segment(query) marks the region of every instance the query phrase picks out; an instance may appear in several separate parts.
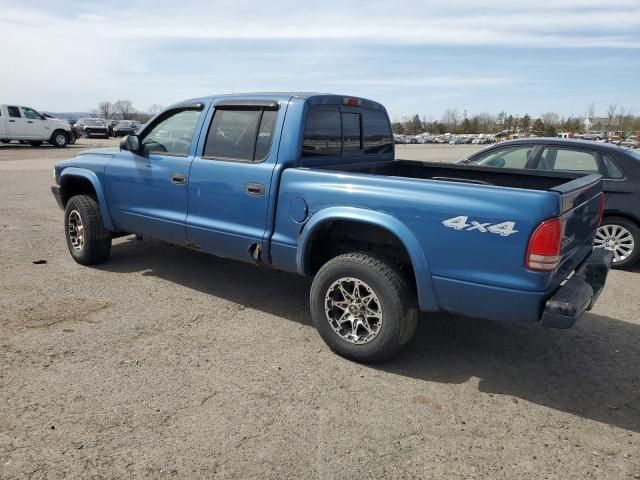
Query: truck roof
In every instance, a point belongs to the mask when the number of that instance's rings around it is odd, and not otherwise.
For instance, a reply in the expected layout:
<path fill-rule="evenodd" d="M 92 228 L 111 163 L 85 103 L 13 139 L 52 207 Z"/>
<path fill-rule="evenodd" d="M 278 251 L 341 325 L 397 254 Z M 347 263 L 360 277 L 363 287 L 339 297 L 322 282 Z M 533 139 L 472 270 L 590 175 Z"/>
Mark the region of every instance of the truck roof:
<path fill-rule="evenodd" d="M 345 98 L 354 98 L 360 100 L 362 106 L 384 110 L 384 106 L 377 102 L 364 98 L 351 95 L 344 95 L 315 92 L 248 92 L 241 93 L 214 95 L 204 97 L 194 98 L 174 104 L 179 105 L 186 103 L 208 103 L 216 99 L 235 100 L 272 100 L 280 102 L 285 102 L 294 97 L 312 101 L 312 103 L 341 104 Z"/>

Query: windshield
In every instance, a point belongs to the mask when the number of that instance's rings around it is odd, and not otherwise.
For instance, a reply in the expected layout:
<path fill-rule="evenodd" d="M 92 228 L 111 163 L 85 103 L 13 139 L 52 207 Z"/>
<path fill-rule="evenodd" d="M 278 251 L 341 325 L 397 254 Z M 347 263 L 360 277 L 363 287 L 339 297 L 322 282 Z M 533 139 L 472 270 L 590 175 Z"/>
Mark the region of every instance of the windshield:
<path fill-rule="evenodd" d="M 133 122 L 127 121 L 120 121 L 117 126 L 120 127 L 129 127 L 133 126 Z"/>
<path fill-rule="evenodd" d="M 90 126 L 104 126 L 105 124 L 103 120 L 95 119 L 85 119 L 84 122 L 85 125 Z"/>

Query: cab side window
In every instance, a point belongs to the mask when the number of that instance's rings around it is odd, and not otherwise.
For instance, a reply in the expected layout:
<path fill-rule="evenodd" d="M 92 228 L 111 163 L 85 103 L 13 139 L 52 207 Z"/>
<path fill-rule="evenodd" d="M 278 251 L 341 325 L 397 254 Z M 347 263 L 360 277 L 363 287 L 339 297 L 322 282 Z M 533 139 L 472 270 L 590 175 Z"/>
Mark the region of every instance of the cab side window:
<path fill-rule="evenodd" d="M 25 118 L 30 119 L 39 119 L 41 118 L 39 114 L 34 110 L 30 108 L 26 107 L 22 107 L 22 110 Z"/>
<path fill-rule="evenodd" d="M 539 165 L 539 169 L 546 170 L 560 170 L 575 171 L 598 172 L 599 170 L 597 161 L 595 155 L 590 152 L 565 148 L 547 147 L 543 151 Z"/>
<path fill-rule="evenodd" d="M 141 145 L 142 152 L 153 153 L 176 156 L 187 156 L 192 142 L 194 131 L 201 113 L 201 110 L 189 109 L 170 112 L 159 122 L 155 124 L 142 140 Z"/>
<path fill-rule="evenodd" d="M 474 159 L 470 163 L 472 164 L 490 167 L 524 169 L 526 166 L 534 147 L 533 145 L 515 146 L 494 149 Z"/>
<path fill-rule="evenodd" d="M 605 154 L 603 155 L 603 159 L 606 170 L 605 178 L 619 179 L 624 178 L 624 175 L 620 168 L 617 165 L 615 161 Z"/>
<path fill-rule="evenodd" d="M 19 107 L 15 106 L 9 106 L 7 107 L 9 114 L 9 116 L 13 118 L 21 118 L 21 115 Z"/>

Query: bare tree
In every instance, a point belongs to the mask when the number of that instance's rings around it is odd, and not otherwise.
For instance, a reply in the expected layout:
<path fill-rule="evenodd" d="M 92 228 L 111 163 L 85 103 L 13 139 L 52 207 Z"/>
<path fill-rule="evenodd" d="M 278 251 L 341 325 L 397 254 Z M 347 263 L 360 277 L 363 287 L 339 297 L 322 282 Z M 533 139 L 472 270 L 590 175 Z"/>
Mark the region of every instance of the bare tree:
<path fill-rule="evenodd" d="M 607 109 L 607 114 L 609 121 L 609 127 L 611 127 L 613 122 L 613 118 L 615 117 L 617 106 L 616 104 L 610 104 Z"/>
<path fill-rule="evenodd" d="M 440 122 L 444 124 L 451 130 L 455 130 L 457 128 L 460 118 L 459 111 L 455 108 L 450 108 L 445 111 Z"/>
<path fill-rule="evenodd" d="M 124 120 L 129 120 L 135 112 L 135 108 L 130 100 L 117 100 L 113 105 L 113 110 Z"/>
<path fill-rule="evenodd" d="M 592 102 L 588 105 L 586 115 L 587 115 L 587 119 L 591 122 L 592 122 L 595 115 L 595 104 L 596 103 Z"/>
<path fill-rule="evenodd" d="M 616 116 L 617 120 L 618 129 L 622 130 L 623 128 L 622 127 L 626 116 L 629 114 L 630 110 L 625 109 L 623 106 L 620 106 L 618 110 L 617 117 Z"/>
<path fill-rule="evenodd" d="M 98 110 L 100 117 L 105 119 L 106 120 L 110 118 L 112 114 L 113 110 L 113 106 L 111 102 L 107 101 L 102 101 L 104 102 L 100 102 L 98 106 Z"/>
<path fill-rule="evenodd" d="M 163 110 L 163 106 L 158 104 L 153 104 L 148 107 L 147 112 L 149 115 L 153 116 Z"/>
<path fill-rule="evenodd" d="M 540 118 L 545 126 L 555 126 L 559 124 L 560 120 L 559 116 L 557 113 L 553 112 L 547 112 L 543 114 L 542 114 Z"/>

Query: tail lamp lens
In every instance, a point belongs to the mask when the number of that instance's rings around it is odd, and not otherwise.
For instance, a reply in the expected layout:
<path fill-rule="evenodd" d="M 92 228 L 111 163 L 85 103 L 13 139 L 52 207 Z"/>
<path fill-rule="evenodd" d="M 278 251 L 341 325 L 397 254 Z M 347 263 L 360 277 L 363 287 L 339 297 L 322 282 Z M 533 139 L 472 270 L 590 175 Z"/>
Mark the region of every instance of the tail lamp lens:
<path fill-rule="evenodd" d="M 543 222 L 535 230 L 530 239 L 526 256 L 526 266 L 529 270 L 546 272 L 554 270 L 559 265 L 562 234 L 562 223 L 560 218 L 556 217 Z"/>

